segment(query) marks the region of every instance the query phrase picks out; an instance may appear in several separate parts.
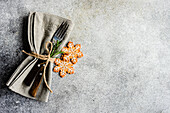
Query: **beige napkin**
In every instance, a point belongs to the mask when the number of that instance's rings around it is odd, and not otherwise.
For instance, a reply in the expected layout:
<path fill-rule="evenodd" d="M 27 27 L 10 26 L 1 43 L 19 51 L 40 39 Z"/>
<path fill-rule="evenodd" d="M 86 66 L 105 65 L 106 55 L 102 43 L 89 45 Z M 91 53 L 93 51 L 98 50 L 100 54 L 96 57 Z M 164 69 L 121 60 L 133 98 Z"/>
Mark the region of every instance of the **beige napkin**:
<path fill-rule="evenodd" d="M 33 51 L 39 54 L 43 54 L 45 50 L 45 44 L 46 42 L 51 40 L 54 34 L 58 27 L 63 21 L 67 21 L 69 25 L 69 27 L 67 31 L 66 30 L 67 33 L 61 44 L 59 48 L 60 49 L 67 43 L 69 36 L 70 33 L 73 27 L 73 23 L 69 20 L 61 17 L 49 14 L 42 13 L 38 12 L 32 12 L 29 14 L 28 21 L 28 40 L 31 51 Z M 7 84 L 11 90 L 24 96 L 30 98 L 38 100 L 47 102 L 48 101 L 49 91 L 45 85 L 40 85 L 38 92 L 36 97 L 32 97 L 29 93 L 29 91 L 31 87 L 32 83 L 30 86 L 28 86 L 24 84 L 24 80 L 27 76 L 31 70 L 38 60 L 37 58 L 34 58 L 30 56 L 29 56 L 21 63 L 13 74 L 8 81 Z M 51 86 L 52 78 L 52 72 L 53 64 L 51 63 L 50 62 L 46 73 L 46 78 L 49 86 Z"/>

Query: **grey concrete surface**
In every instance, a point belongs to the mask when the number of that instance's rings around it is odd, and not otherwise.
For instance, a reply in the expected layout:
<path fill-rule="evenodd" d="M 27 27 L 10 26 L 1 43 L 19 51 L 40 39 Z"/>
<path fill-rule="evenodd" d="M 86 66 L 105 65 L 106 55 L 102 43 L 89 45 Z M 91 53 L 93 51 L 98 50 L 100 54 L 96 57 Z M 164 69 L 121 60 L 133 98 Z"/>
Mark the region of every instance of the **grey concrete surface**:
<path fill-rule="evenodd" d="M 0 3 L 0 113 L 170 113 L 170 0 L 85 0 L 1 0 Z M 22 49 L 29 50 L 26 38 L 26 24 L 27 17 L 30 11 L 36 11 L 49 13 L 61 16 L 73 20 L 75 24 L 70 40 L 76 43 L 82 44 L 82 51 L 84 55 L 75 66 L 76 73 L 72 75 L 68 75 L 64 78 L 60 78 L 57 73 L 53 73 L 52 90 L 53 88 L 54 93 L 50 94 L 49 102 L 47 103 L 40 102 L 23 97 L 9 90 L 5 85 L 5 84 L 13 72 L 26 56 L 21 51 Z"/>

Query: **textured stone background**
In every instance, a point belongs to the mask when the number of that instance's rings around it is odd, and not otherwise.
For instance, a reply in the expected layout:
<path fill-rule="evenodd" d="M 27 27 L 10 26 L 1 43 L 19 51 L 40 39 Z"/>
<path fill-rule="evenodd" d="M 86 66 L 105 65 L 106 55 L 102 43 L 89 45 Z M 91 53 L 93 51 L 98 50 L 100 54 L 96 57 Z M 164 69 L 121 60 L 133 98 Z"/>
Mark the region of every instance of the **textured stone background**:
<path fill-rule="evenodd" d="M 0 3 L 0 113 L 170 113 L 170 0 L 165 0 L 109 0 L 48 0 L 1 0 Z M 35 11 L 51 13 L 57 15 L 74 20 L 75 26 L 69 40 L 82 44 L 84 56 L 75 66 L 76 72 L 74 75 L 69 75 L 64 78 L 60 78 L 57 74 L 53 73 L 53 79 L 52 88 L 54 93 L 50 95 L 49 102 L 47 103 L 40 102 L 23 97 L 9 90 L 5 85 L 5 84 L 11 75 L 26 56 L 21 51 L 22 49 L 29 50 L 26 38 L 26 33 L 27 17 L 30 11 Z"/>

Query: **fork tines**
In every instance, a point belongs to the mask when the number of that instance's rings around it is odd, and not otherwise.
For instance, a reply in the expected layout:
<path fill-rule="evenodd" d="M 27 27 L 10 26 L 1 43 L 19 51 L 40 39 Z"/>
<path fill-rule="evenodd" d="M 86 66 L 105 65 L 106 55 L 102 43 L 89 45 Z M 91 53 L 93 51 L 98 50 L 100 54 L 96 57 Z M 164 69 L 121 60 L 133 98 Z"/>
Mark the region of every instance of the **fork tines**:
<path fill-rule="evenodd" d="M 56 37 L 60 40 L 61 40 L 65 37 L 66 33 L 66 29 L 67 30 L 69 26 L 66 20 L 64 23 L 64 20 L 57 30 L 55 34 Z"/>

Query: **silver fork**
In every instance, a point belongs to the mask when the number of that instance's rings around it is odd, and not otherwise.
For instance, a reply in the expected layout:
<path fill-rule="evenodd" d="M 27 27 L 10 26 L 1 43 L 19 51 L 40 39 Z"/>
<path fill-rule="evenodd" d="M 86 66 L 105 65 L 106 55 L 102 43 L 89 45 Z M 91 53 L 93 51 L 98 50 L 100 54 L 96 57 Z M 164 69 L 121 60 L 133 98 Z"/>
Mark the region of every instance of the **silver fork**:
<path fill-rule="evenodd" d="M 52 42 L 55 43 L 56 43 L 57 39 L 59 41 L 63 40 L 64 36 L 65 38 L 66 32 L 69 26 L 67 22 L 66 20 L 66 22 L 62 22 L 61 24 L 54 34 L 53 39 L 52 37 Z"/>
<path fill-rule="evenodd" d="M 60 43 L 61 39 L 62 41 L 65 36 L 66 36 L 66 32 L 69 26 L 67 22 L 66 20 L 66 22 L 62 22 L 62 23 L 59 27 L 54 34 L 54 35 L 51 42 L 53 42 L 53 47 L 57 42 L 58 40 Z M 52 54 L 54 51 L 55 50 L 52 50 Z M 54 55 L 55 57 L 57 56 L 55 55 Z M 51 57 L 52 57 L 52 56 L 51 55 Z"/>
<path fill-rule="evenodd" d="M 41 63 L 43 62 L 40 60 L 38 61 L 37 62 L 34 69 L 34 66 L 32 70 L 33 71 L 34 71 L 33 73 L 31 72 L 29 73 L 25 80 L 24 80 L 26 85 L 30 86 L 33 80 L 34 80 L 33 85 L 32 85 L 30 90 L 30 94 L 35 97 L 39 87 L 43 78 L 42 74 L 41 72 L 42 68 L 40 64 Z M 69 26 L 67 22 L 66 20 L 66 22 L 62 22 L 60 26 L 59 26 L 54 34 L 52 39 L 50 40 L 53 42 L 53 46 L 57 41 L 62 41 L 66 35 L 66 32 Z M 34 72 L 36 74 L 33 74 Z M 34 79 L 35 77 L 35 81 Z"/>

